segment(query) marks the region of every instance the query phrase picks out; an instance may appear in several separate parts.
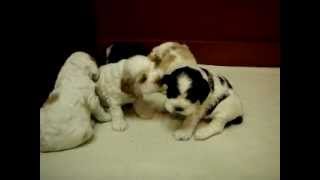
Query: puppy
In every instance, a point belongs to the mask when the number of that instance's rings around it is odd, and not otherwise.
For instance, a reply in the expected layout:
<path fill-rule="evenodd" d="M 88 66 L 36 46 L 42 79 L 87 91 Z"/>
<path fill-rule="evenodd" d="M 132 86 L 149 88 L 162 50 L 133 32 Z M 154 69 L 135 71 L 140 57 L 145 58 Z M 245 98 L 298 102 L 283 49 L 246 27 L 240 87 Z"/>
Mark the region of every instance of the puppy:
<path fill-rule="evenodd" d="M 100 104 L 98 96 L 95 93 L 95 84 L 93 80 L 98 79 L 98 69 L 96 64 L 90 56 L 83 52 L 75 52 L 68 58 L 59 73 L 55 85 L 54 89 L 50 94 L 46 102 L 40 109 L 40 152 L 59 151 L 76 147 L 91 139 L 93 135 L 93 123 L 91 120 L 91 114 L 99 121 L 103 122 L 110 121 L 111 119 L 110 115 L 106 113 Z"/>
<path fill-rule="evenodd" d="M 110 112 L 112 121 L 112 128 L 117 131 L 123 131 L 127 129 L 128 123 L 124 119 L 123 112 L 121 108 L 123 105 L 131 103 L 139 108 L 141 108 L 139 112 L 147 111 L 149 107 L 142 107 L 140 102 L 143 102 L 143 96 L 141 86 L 147 79 L 146 75 L 153 71 L 155 64 L 151 61 L 145 56 L 137 55 L 127 59 L 123 59 L 115 63 L 108 64 L 100 67 L 100 75 L 99 79 L 96 84 L 98 94 L 104 106 L 108 106 L 108 111 Z M 153 114 L 149 112 L 148 114 Z M 146 108 L 146 110 L 142 109 Z"/>
<path fill-rule="evenodd" d="M 242 105 L 239 97 L 235 92 L 231 84 L 224 76 L 216 74 L 203 68 L 187 66 L 173 70 L 173 72 L 164 76 L 161 81 L 161 84 L 165 86 L 167 99 L 165 103 L 165 108 L 169 113 L 185 117 L 181 127 L 174 132 L 174 136 L 176 140 L 190 140 L 195 130 L 195 134 L 194 138 L 197 140 L 203 140 L 220 133 L 223 131 L 224 127 L 234 123 L 241 123 L 243 119 L 239 118 L 243 115 Z M 206 122 L 200 122 L 200 120 L 205 120 Z"/>
<path fill-rule="evenodd" d="M 163 90 L 161 85 L 159 84 L 159 80 L 166 74 L 171 72 L 179 67 L 188 65 L 193 66 L 198 64 L 194 56 L 190 50 L 187 45 L 174 42 L 165 42 L 153 48 L 148 57 L 154 64 L 154 70 L 150 71 L 146 75 L 145 73 L 146 78 L 145 82 L 141 84 L 141 89 L 143 94 L 149 94 Z"/>

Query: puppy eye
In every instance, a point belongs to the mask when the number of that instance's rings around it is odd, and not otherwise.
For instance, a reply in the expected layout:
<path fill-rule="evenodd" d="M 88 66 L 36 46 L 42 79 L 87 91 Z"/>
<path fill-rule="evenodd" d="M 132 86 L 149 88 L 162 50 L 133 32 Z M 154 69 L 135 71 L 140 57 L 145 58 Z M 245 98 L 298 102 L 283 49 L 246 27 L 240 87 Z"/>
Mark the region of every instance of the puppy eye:
<path fill-rule="evenodd" d="M 160 65 L 161 61 L 160 57 L 159 57 L 156 55 L 152 57 L 154 58 L 150 59 L 155 63 L 155 67 L 158 67 Z"/>
<path fill-rule="evenodd" d="M 145 74 L 144 73 L 139 81 L 139 83 L 144 83 L 147 79 L 147 75 Z"/>
<path fill-rule="evenodd" d="M 161 85 L 161 78 L 160 77 L 156 79 L 155 82 L 157 85 Z"/>

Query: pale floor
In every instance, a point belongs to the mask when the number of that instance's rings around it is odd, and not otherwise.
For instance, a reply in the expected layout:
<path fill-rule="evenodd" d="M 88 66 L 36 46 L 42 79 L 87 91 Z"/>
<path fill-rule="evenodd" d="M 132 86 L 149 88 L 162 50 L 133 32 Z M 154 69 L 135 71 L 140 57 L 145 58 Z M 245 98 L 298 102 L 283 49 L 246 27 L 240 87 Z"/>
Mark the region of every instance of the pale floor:
<path fill-rule="evenodd" d="M 40 176 L 42 180 L 109 180 L 117 179 L 122 180 L 126 179 L 149 180 L 153 179 L 166 180 L 192 179 L 207 180 L 280 180 L 280 68 L 247 68 L 210 66 L 228 77 L 242 99 L 245 111 L 244 124 L 233 126 L 226 130 L 220 135 L 211 138 L 205 141 L 198 141 L 192 140 L 185 142 L 175 141 L 172 136 L 174 129 L 178 125 L 177 121 L 171 120 L 166 115 L 158 114 L 153 120 L 145 120 L 139 119 L 132 113 L 128 114 L 129 129 L 122 133 L 112 131 L 111 123 L 99 124 L 96 129 L 96 135 L 92 142 L 76 149 L 54 153 L 40 154 L 41 171 Z"/>

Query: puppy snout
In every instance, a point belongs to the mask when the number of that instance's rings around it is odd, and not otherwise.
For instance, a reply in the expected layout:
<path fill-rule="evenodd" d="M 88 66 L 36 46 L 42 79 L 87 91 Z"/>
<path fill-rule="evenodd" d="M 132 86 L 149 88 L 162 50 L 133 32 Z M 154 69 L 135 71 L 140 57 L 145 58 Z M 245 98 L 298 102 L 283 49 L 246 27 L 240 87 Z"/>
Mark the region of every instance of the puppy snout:
<path fill-rule="evenodd" d="M 184 108 L 177 106 L 179 107 L 175 107 L 175 111 L 177 112 L 181 112 L 185 109 Z"/>

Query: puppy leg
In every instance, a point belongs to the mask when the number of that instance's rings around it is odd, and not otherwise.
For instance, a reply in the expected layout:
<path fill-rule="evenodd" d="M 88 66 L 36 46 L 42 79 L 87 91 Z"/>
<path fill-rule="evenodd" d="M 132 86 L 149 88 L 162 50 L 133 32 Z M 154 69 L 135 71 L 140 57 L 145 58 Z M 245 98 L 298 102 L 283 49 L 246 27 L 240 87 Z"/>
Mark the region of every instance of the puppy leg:
<path fill-rule="evenodd" d="M 223 117 L 216 117 L 212 119 L 211 123 L 207 124 L 205 123 L 201 123 L 197 129 L 195 133 L 194 139 L 199 140 L 204 140 L 209 138 L 212 136 L 222 133 L 222 132 L 224 128 L 225 122 L 224 124 L 225 120 Z"/>
<path fill-rule="evenodd" d="M 103 108 L 100 103 L 100 101 L 98 97 L 95 93 L 92 93 L 91 95 L 90 93 L 87 104 L 89 105 L 89 108 L 91 112 L 94 116 L 99 122 L 106 122 L 111 121 L 111 115 L 103 109 Z"/>
<path fill-rule="evenodd" d="M 145 99 L 139 98 L 134 102 L 133 107 L 137 115 L 141 118 L 145 119 L 149 119 L 153 118 L 155 111 L 155 109 L 153 108 L 151 104 L 145 101 L 143 100 Z"/>
<path fill-rule="evenodd" d="M 193 116 L 189 117 L 183 122 L 182 127 L 181 127 L 174 132 L 174 136 L 176 140 L 181 140 L 185 141 L 190 139 L 191 138 L 194 131 L 200 119 L 201 118 L 197 115 L 191 115 Z"/>
<path fill-rule="evenodd" d="M 212 119 L 210 123 L 201 123 L 196 130 L 194 138 L 197 140 L 204 140 L 209 138 L 212 136 L 222 133 L 226 124 L 227 123 L 242 115 L 243 114 L 242 107 L 240 101 L 236 96 L 232 95 L 227 98 L 219 104 L 216 108 L 213 113 Z"/>
<path fill-rule="evenodd" d="M 110 106 L 110 108 L 109 106 L 112 119 L 112 126 L 113 130 L 118 131 L 125 131 L 127 129 L 128 125 L 128 124 L 124 119 L 123 110 L 122 112 L 121 104 L 114 100 L 110 100 L 110 98 L 108 102 Z"/>
<path fill-rule="evenodd" d="M 124 120 L 123 113 L 123 112 L 120 105 L 116 106 L 118 105 L 111 105 L 110 110 L 112 118 L 112 126 L 113 130 L 118 131 L 125 131 L 127 129 L 128 125 L 128 123 Z"/>

